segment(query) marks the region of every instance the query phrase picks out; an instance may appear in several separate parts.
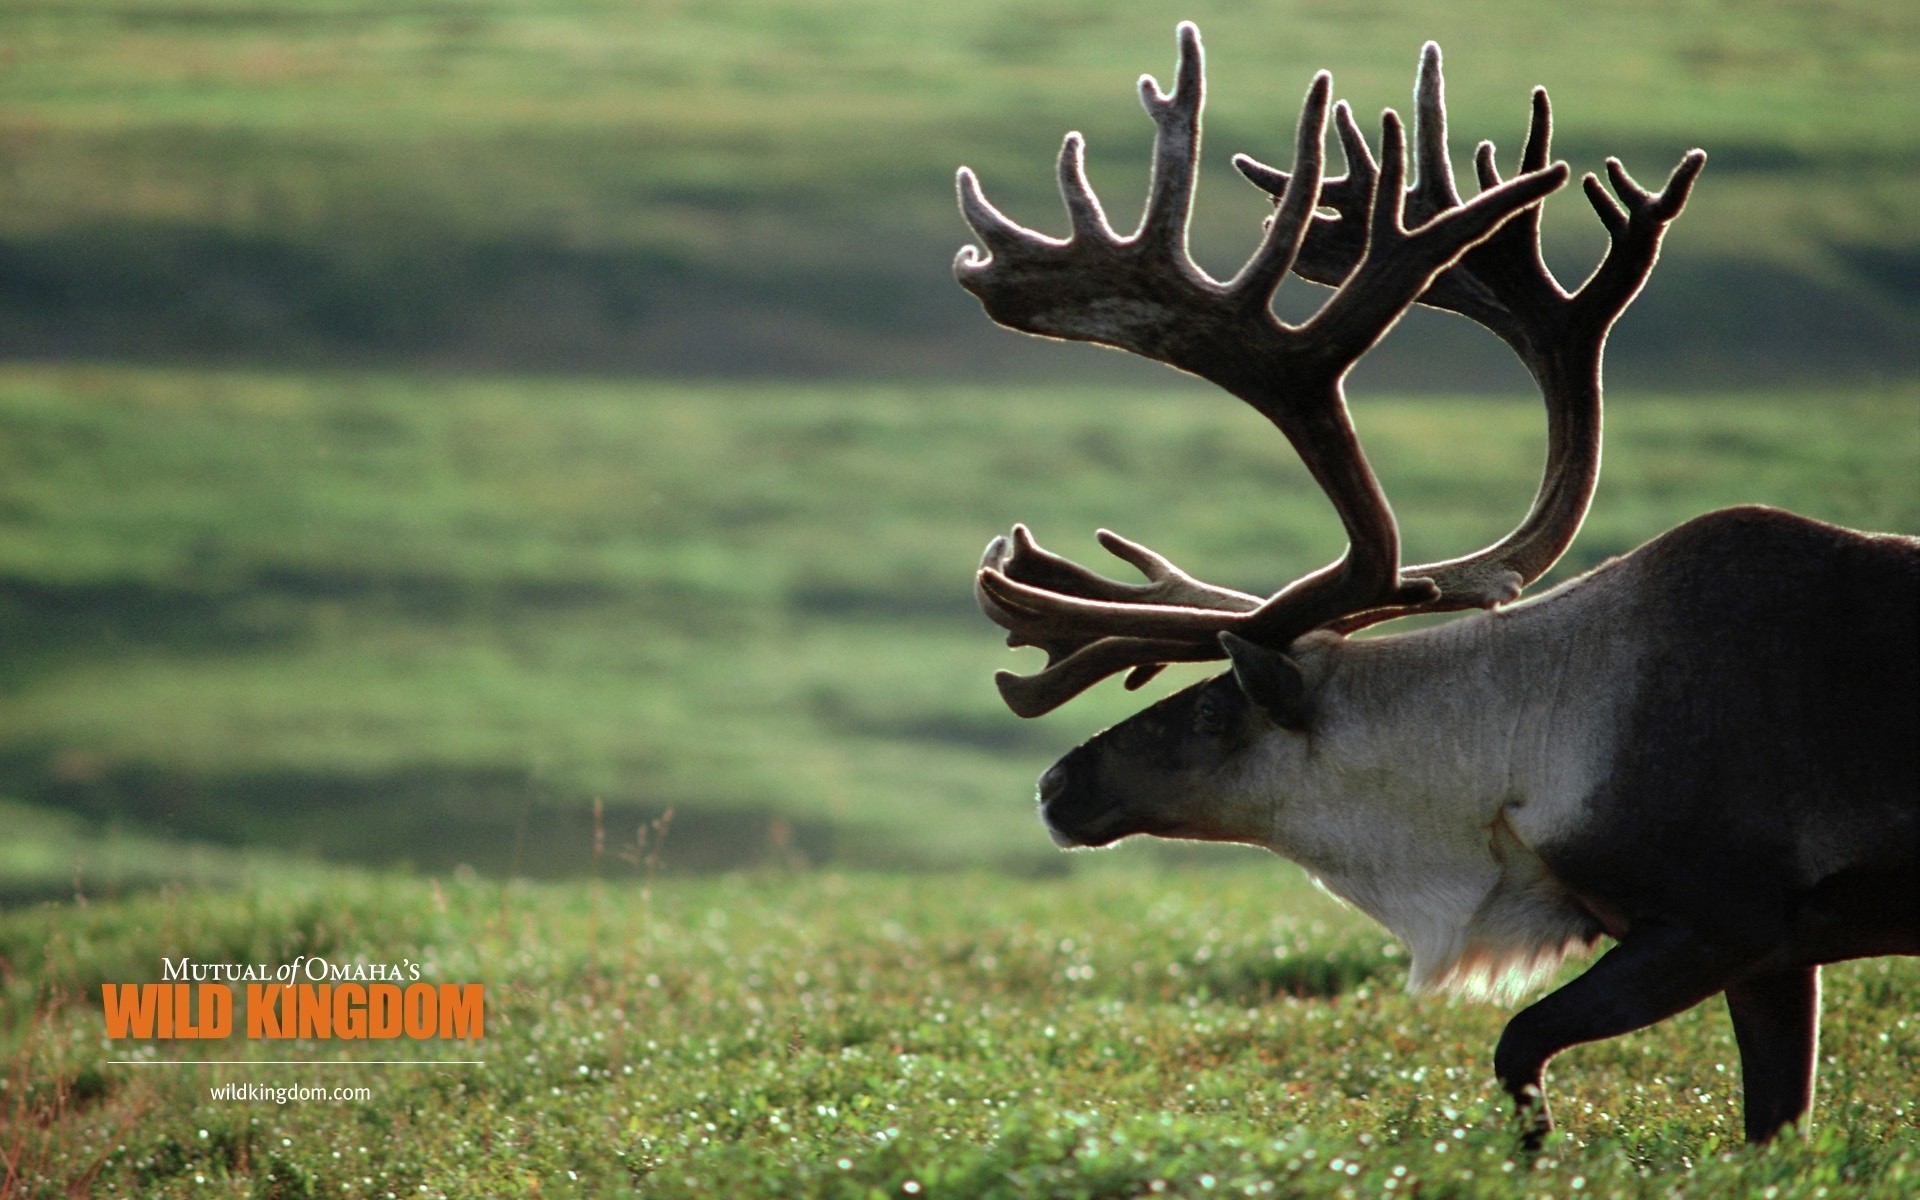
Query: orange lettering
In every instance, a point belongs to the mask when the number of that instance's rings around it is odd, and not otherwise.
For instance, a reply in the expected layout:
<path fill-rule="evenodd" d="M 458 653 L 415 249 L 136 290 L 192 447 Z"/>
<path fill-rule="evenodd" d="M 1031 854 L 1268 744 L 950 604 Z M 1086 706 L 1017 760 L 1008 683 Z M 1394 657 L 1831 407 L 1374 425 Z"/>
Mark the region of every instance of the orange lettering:
<path fill-rule="evenodd" d="M 289 994 L 289 1000 L 297 1000 L 297 1037 L 326 1039 L 332 1037 L 331 984 L 297 985 Z"/>
<path fill-rule="evenodd" d="M 484 986 L 480 984 L 442 984 L 440 988 L 440 1037 L 445 1038 L 484 1038 Z"/>
<path fill-rule="evenodd" d="M 233 999 L 231 986 L 224 984 L 201 984 L 199 990 L 199 1024 L 196 1035 L 205 1038 L 225 1038 L 231 1035 Z"/>
<path fill-rule="evenodd" d="M 359 983 L 347 982 L 333 987 L 332 1015 L 333 1025 L 339 1037 L 353 1039 L 363 1038 L 367 1035 L 366 988 Z"/>
<path fill-rule="evenodd" d="M 286 986 L 280 983 L 260 984 L 248 984 L 246 995 L 248 1038 L 280 1038 L 286 1036 L 280 1005 L 281 998 L 286 992 Z"/>
<path fill-rule="evenodd" d="M 370 998 L 369 1037 L 385 1039 L 399 1037 L 402 1030 L 402 992 L 398 986 L 390 983 L 380 983 L 370 986 Z"/>
<path fill-rule="evenodd" d="M 406 1035 L 414 1039 L 431 1039 L 436 1034 L 435 990 L 432 984 L 415 983 L 406 988 L 403 999 L 403 1016 Z"/>
<path fill-rule="evenodd" d="M 154 1036 L 157 999 L 164 985 L 102 984 L 108 1038 L 150 1038 Z"/>

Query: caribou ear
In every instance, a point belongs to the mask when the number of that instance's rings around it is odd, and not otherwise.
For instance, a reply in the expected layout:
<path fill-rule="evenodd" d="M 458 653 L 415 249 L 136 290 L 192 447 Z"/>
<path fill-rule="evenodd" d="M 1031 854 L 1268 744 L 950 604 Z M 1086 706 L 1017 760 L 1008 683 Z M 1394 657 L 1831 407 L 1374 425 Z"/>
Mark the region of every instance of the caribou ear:
<path fill-rule="evenodd" d="M 1305 730 L 1310 716 L 1308 689 L 1299 665 L 1284 653 L 1247 640 L 1229 631 L 1221 631 L 1219 641 L 1229 658 L 1236 682 L 1246 698 L 1264 711 L 1276 725 L 1297 732 Z"/>

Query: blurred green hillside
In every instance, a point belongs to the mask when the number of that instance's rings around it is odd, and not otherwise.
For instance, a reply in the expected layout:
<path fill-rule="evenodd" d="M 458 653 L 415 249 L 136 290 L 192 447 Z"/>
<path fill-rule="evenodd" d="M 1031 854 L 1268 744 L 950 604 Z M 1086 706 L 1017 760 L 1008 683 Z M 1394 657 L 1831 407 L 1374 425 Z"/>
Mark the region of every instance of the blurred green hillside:
<path fill-rule="evenodd" d="M 1031 668 L 972 607 L 969 572 L 988 536 L 1023 518 L 1055 549 L 1097 559 L 1089 534 L 1103 523 L 1167 550 L 1204 577 L 1264 592 L 1340 551 L 1339 526 L 1305 472 L 1255 414 L 1208 389 L 671 383 L 338 372 L 19 366 L 0 369 L 0 802 L 13 858 L 0 894 L 108 893 L 160 876 L 220 877 L 238 850 L 545 875 L 646 858 L 665 842 L 668 866 L 690 868 L 796 861 L 1064 870 L 1032 817 L 1032 779 L 1060 752 L 1142 702 L 1112 683 L 1038 722 L 1011 717 L 989 682 L 996 667 Z M 1601 494 L 1562 576 L 1715 506 L 1758 500 L 1864 528 L 1920 530 L 1920 388 L 1913 386 L 1675 398 L 1626 391 L 1613 397 Z M 1363 436 L 1401 516 L 1411 561 L 1440 559 L 1492 540 L 1524 511 L 1543 453 L 1537 401 L 1370 396 L 1356 405 Z"/>
<path fill-rule="evenodd" d="M 1615 338 L 1614 375 L 1688 387 L 1761 377 L 1906 374 L 1920 305 L 1920 234 L 1910 203 L 1920 176 L 1920 20 L 1912 6 L 1865 0 L 1782 3 L 1549 3 L 1096 3 L 909 5 L 891 1 L 427 0 L 402 6 L 343 0 L 23 0 L 0 5 L 0 349 L 15 356 L 436 364 L 742 375 L 823 372 L 894 376 L 953 370 L 1129 372 L 1118 357 L 1032 346 L 995 333 L 950 281 L 946 265 L 966 234 L 950 202 L 954 166 L 972 163 L 1003 207 L 1038 226 L 1060 226 L 1049 164 L 1065 129 L 1089 133 L 1093 176 L 1121 221 L 1144 190 L 1148 127 L 1131 92 L 1138 73 L 1170 71 L 1176 18 L 1198 20 L 1209 45 L 1211 126 L 1196 242 L 1203 262 L 1223 273 L 1252 243 L 1265 203 L 1226 168 L 1232 151 L 1281 156 L 1306 79 L 1324 66 L 1362 112 L 1405 105 L 1419 43 L 1432 36 L 1447 48 L 1453 126 L 1462 154 L 1481 136 L 1517 153 L 1531 85 L 1551 86 L 1562 153 L 1581 171 L 1614 152 L 1649 182 L 1697 143 L 1713 161 L 1655 282 Z M 1476 339 L 1457 349 L 1438 321 L 1415 325 L 1368 366 L 1382 381 L 1433 388 L 1516 376 Z M 1552 257 L 1571 281 L 1585 274 L 1599 229 L 1577 195 L 1551 205 Z M 1440 344 L 1463 357 L 1439 380 L 1427 364 Z"/>

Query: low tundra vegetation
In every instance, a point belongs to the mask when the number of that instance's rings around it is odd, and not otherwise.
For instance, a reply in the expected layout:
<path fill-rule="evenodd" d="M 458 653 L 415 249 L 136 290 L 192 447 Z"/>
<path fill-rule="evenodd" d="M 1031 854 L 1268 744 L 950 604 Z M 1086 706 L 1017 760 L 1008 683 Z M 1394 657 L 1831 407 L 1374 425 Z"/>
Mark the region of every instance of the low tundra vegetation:
<path fill-rule="evenodd" d="M 771 871 L 703 879 L 610 878 L 550 885 L 287 870 L 242 891 L 176 891 L 90 905 L 52 904 L 0 915 L 5 1042 L 0 1084 L 1 1195 L 349 1197 L 510 1195 L 1055 1196 L 1908 1196 L 1920 1183 L 1920 1019 L 1912 1010 L 1920 963 L 1887 959 L 1829 968 L 1822 1087 L 1812 1131 L 1755 1151 L 1740 1147 L 1738 1058 L 1717 1002 L 1640 1034 L 1568 1052 L 1551 1074 L 1562 1125 L 1538 1158 L 1517 1155 L 1489 1063 L 1505 1010 L 1403 994 L 1404 960 L 1388 937 L 1283 865 L 1233 853 L 1181 864 L 1123 847 L 1053 879 Z M 162 956 L 274 965 L 304 954 L 337 963 L 412 960 L 430 980 L 487 985 L 487 1037 L 477 1042 L 106 1042 L 98 985 L 159 980 Z M 344 1094 L 285 1103 L 214 1098 L 228 1082 Z M 393 1058 L 484 1061 L 484 1065 L 386 1065 Z"/>

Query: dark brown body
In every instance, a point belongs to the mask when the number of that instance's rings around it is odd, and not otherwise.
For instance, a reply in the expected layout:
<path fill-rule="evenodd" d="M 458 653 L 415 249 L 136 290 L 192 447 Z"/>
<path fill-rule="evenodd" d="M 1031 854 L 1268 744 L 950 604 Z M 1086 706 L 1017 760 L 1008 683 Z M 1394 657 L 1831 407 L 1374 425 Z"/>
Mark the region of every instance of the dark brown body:
<path fill-rule="evenodd" d="M 1736 508 L 1690 522 L 1640 551 L 1647 576 L 1672 580 L 1647 599 L 1642 685 L 1606 781 L 1593 800 L 1594 823 L 1577 844 L 1539 848 L 1568 885 L 1603 900 L 1614 920 L 1637 924 L 1674 910 L 1700 913 L 1720 941 L 1758 941 L 1790 957 L 1782 966 L 1920 949 L 1920 887 L 1894 889 L 1894 877 L 1920 869 L 1920 539 L 1859 534 L 1773 510 Z M 1890 920 L 1906 932 L 1888 943 L 1868 930 Z M 1874 903 L 1846 908 L 1862 890 L 1878 894 Z"/>
<path fill-rule="evenodd" d="M 1867 956 L 1920 953 L 1920 540 L 1859 534 L 1776 512 L 1748 509 L 1712 514 L 1643 549 L 1651 573 L 1675 577 L 1648 610 L 1646 675 L 1635 714 L 1614 754 L 1614 769 L 1592 802 L 1593 823 L 1569 844 L 1539 848 L 1548 866 L 1620 940 L 1586 975 L 1518 1015 L 1501 1039 L 1495 1067 L 1504 1086 L 1524 1100 L 1536 1095 L 1546 1058 L 1567 1046 L 1635 1030 L 1725 991 L 1743 1057 L 1748 1137 L 1758 1141 L 1808 1111 L 1816 1063 L 1820 964 Z"/>

